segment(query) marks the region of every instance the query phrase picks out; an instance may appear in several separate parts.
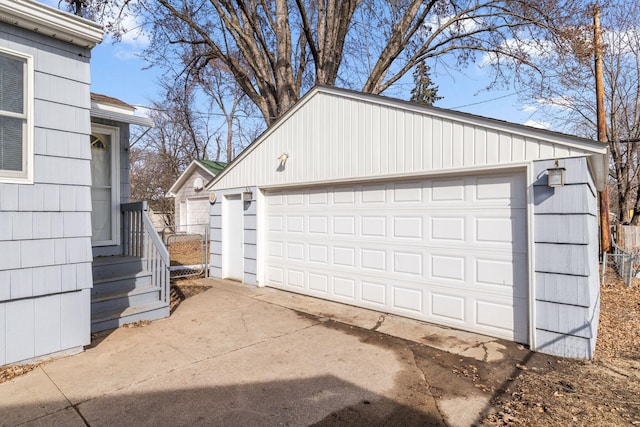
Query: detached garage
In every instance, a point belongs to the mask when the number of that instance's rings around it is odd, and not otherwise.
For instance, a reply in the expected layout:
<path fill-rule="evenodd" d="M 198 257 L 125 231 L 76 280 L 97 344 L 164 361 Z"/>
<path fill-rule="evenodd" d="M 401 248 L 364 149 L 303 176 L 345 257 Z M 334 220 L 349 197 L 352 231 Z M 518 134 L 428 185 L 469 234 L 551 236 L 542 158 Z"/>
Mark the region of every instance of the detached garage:
<path fill-rule="evenodd" d="M 604 184 L 607 162 L 606 147 L 596 142 L 494 120 L 341 89 L 315 87 L 211 182 L 208 188 L 214 194 L 211 212 L 211 275 L 309 295 L 529 344 L 535 350 L 566 356 L 591 358 L 595 344 L 599 297 L 596 187 Z M 562 173 L 563 186 L 549 187 L 548 171 Z"/>

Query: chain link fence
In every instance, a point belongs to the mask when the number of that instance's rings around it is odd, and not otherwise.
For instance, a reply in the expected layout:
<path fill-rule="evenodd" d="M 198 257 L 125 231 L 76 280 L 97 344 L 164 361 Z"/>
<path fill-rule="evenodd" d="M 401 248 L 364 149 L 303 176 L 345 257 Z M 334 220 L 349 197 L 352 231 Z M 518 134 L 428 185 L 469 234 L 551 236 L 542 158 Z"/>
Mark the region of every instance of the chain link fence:
<path fill-rule="evenodd" d="M 170 255 L 170 275 L 171 279 L 202 276 L 207 277 L 208 274 L 209 224 L 195 224 L 193 225 L 167 226 L 163 228 L 160 234 L 163 241 Z"/>

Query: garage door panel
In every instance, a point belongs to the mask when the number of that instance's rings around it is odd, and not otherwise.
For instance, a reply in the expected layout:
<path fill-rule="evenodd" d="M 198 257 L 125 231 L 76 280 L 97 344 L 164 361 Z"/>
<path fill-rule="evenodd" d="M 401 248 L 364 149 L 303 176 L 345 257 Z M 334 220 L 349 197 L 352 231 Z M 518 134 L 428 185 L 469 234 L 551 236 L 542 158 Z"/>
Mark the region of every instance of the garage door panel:
<path fill-rule="evenodd" d="M 423 262 L 424 257 L 422 253 L 401 251 L 399 250 L 392 250 L 393 256 L 392 272 L 407 275 L 422 277 L 423 271 L 424 271 Z"/>
<path fill-rule="evenodd" d="M 418 202 L 422 202 L 423 198 L 423 191 L 421 182 L 405 182 L 393 184 L 393 201 L 397 203 Z"/>
<path fill-rule="evenodd" d="M 355 228 L 356 221 L 354 216 L 333 216 L 333 235 L 351 236 L 355 236 L 356 232 L 356 226 Z"/>
<path fill-rule="evenodd" d="M 337 276 L 333 277 L 332 284 L 333 294 L 338 297 L 347 299 L 351 301 L 355 300 L 355 288 L 356 290 L 355 279 Z"/>
<path fill-rule="evenodd" d="M 398 239 L 417 239 L 422 240 L 425 233 L 423 231 L 423 216 L 403 216 L 395 216 L 393 219 L 393 228 L 392 237 Z"/>
<path fill-rule="evenodd" d="M 479 299 L 476 302 L 476 324 L 492 328 L 501 329 L 508 333 L 514 329 L 514 315 L 512 302 L 508 301 L 502 304 L 495 301 L 487 301 Z"/>
<path fill-rule="evenodd" d="M 304 216 L 300 215 L 299 216 L 287 215 L 286 218 L 286 231 L 289 233 L 304 233 Z"/>
<path fill-rule="evenodd" d="M 434 254 L 430 256 L 430 269 L 431 273 L 430 277 L 435 280 L 441 280 L 443 279 L 464 282 L 465 278 L 465 256 L 456 256 L 440 254 Z"/>
<path fill-rule="evenodd" d="M 267 276 L 269 283 L 276 285 L 284 285 L 284 268 L 280 267 L 272 266 L 270 265 L 267 269 Z"/>
<path fill-rule="evenodd" d="M 328 264 L 329 260 L 329 249 L 328 245 L 310 244 L 308 246 L 309 261 L 315 263 Z"/>
<path fill-rule="evenodd" d="M 305 288 L 305 275 L 304 271 L 293 269 L 287 269 L 287 285 L 298 288 Z"/>
<path fill-rule="evenodd" d="M 315 234 L 328 234 L 328 230 L 329 218 L 326 216 L 310 216 L 308 219 L 308 232 Z"/>
<path fill-rule="evenodd" d="M 431 227 L 431 240 L 439 241 L 460 242 L 464 242 L 465 238 L 466 217 L 461 216 L 457 217 L 439 215 L 430 217 Z"/>
<path fill-rule="evenodd" d="M 361 290 L 362 300 L 364 303 L 373 304 L 379 308 L 383 308 L 387 303 L 387 285 L 364 280 L 361 280 Z"/>
<path fill-rule="evenodd" d="M 312 291 L 319 292 L 323 294 L 327 294 L 328 290 L 328 282 L 329 284 L 328 276 L 325 274 L 314 273 L 310 272 L 309 275 L 309 289 Z"/>
<path fill-rule="evenodd" d="M 364 269 L 380 271 L 384 272 L 388 270 L 388 266 L 386 265 L 387 254 L 385 250 L 375 249 L 361 249 L 360 254 L 360 266 Z"/>
<path fill-rule="evenodd" d="M 362 185 L 361 192 L 361 202 L 364 204 L 382 204 L 386 202 L 386 184 L 375 184 L 373 185 Z"/>
<path fill-rule="evenodd" d="M 387 237 L 387 218 L 384 216 L 372 216 L 365 214 L 360 217 L 360 236 L 370 238 L 383 238 Z"/>
<path fill-rule="evenodd" d="M 465 321 L 465 298 L 462 296 L 457 296 L 433 292 L 431 295 L 431 300 L 430 311 L 433 316 L 460 321 Z"/>
<path fill-rule="evenodd" d="M 338 187 L 333 190 L 333 202 L 336 204 L 343 205 L 347 204 L 351 205 L 355 203 L 355 187 L 350 186 L 348 187 Z"/>
<path fill-rule="evenodd" d="M 393 292 L 392 307 L 400 311 L 410 312 L 413 315 L 423 313 L 422 305 L 423 293 L 422 291 L 410 288 L 398 286 L 393 286 Z"/>
<path fill-rule="evenodd" d="M 498 174 L 484 177 L 467 177 L 315 188 L 294 193 L 277 192 L 272 203 L 272 192 L 266 194 L 268 210 L 267 253 L 267 285 L 324 298 L 496 336 L 527 342 L 527 276 L 526 207 L 523 175 Z"/>
<path fill-rule="evenodd" d="M 283 231 L 284 217 L 280 215 L 272 215 L 274 216 L 269 216 L 267 221 L 268 225 L 268 231 L 271 232 L 279 232 Z"/>
<path fill-rule="evenodd" d="M 286 255 L 288 260 L 305 260 L 305 245 L 302 243 L 286 243 Z"/>

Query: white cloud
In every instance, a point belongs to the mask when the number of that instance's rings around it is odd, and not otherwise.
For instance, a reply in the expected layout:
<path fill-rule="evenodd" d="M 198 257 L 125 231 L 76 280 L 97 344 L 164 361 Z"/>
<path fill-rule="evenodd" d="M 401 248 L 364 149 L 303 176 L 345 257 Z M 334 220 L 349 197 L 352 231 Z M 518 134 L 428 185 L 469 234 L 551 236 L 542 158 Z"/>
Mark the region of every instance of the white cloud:
<path fill-rule="evenodd" d="M 527 113 L 534 113 L 538 111 L 539 107 L 535 105 L 530 105 L 530 104 L 522 107 L 520 110 Z"/>
<path fill-rule="evenodd" d="M 563 109 L 571 109 L 574 105 L 570 97 L 556 97 L 552 98 L 541 98 L 536 101 L 539 104 L 545 107 L 551 107 Z"/>
<path fill-rule="evenodd" d="M 547 122 L 533 120 L 529 120 L 524 123 L 525 126 L 527 126 L 542 129 L 549 129 L 551 126 L 551 124 Z"/>

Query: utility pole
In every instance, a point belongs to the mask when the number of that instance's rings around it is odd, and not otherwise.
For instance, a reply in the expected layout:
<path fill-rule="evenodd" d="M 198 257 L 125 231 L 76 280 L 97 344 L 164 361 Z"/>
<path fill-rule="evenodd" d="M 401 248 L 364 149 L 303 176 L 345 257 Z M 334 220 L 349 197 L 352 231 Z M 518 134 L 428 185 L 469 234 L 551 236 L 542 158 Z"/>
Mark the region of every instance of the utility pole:
<path fill-rule="evenodd" d="M 595 66 L 596 88 L 597 114 L 597 125 L 598 141 L 608 144 L 606 124 L 606 115 L 604 103 L 604 82 L 603 77 L 601 29 L 600 16 L 600 8 L 597 2 L 594 7 L 594 52 Z M 605 181 L 605 188 L 600 194 L 600 215 L 601 237 L 601 253 L 609 252 L 611 248 L 611 240 L 609 214 L 609 197 L 607 184 Z M 606 180 L 608 180 L 608 174 Z"/>

